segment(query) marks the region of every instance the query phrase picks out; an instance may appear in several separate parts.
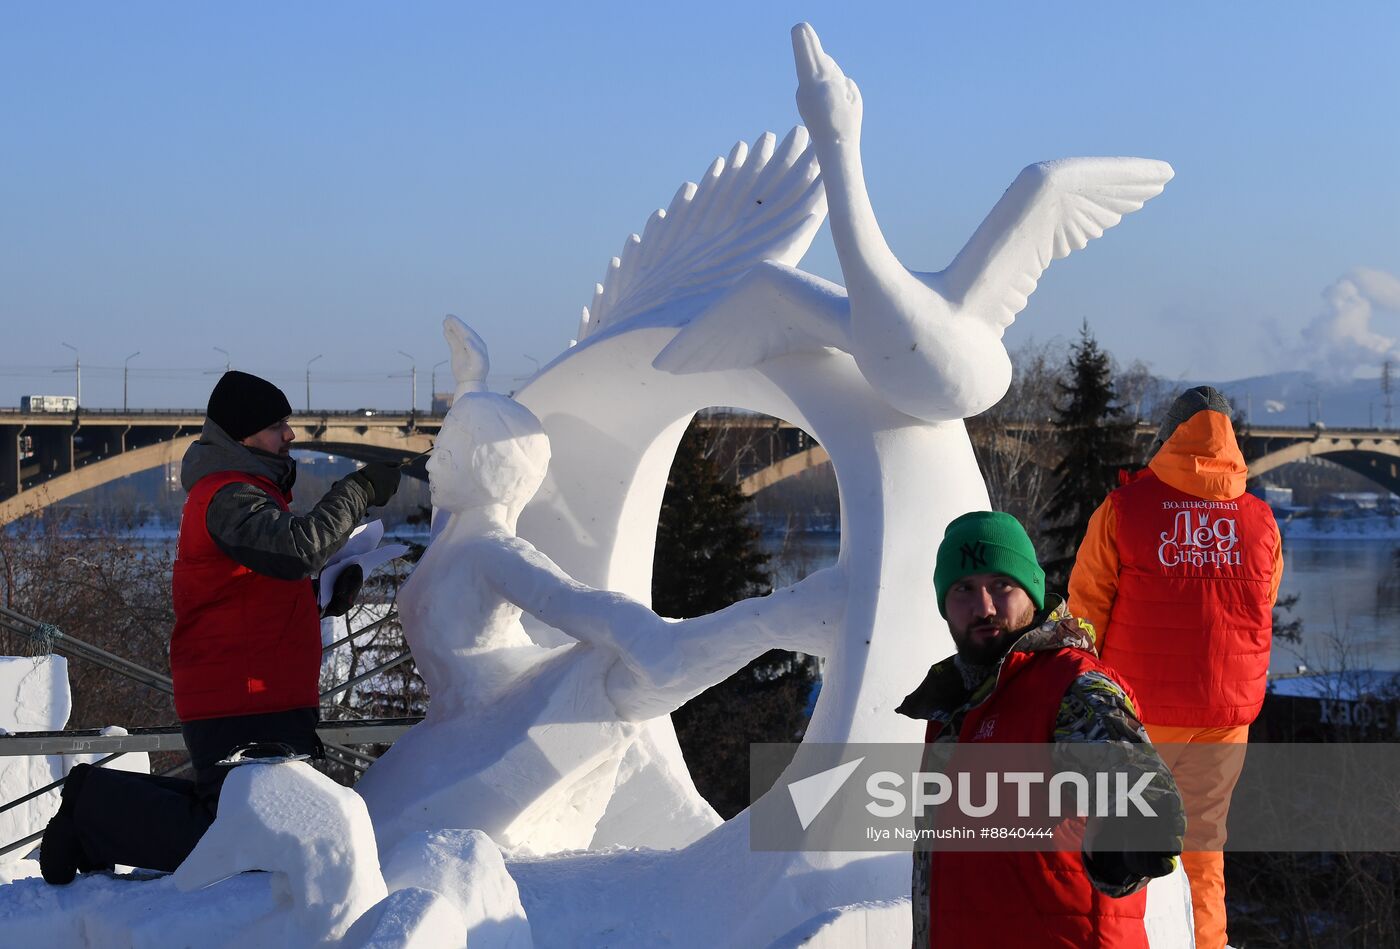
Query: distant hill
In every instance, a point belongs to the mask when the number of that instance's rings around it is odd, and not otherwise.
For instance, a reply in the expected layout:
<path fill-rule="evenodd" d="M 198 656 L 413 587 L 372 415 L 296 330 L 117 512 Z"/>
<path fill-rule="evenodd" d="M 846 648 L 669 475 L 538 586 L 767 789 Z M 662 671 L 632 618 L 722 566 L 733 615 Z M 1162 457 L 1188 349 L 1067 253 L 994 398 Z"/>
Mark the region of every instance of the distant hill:
<path fill-rule="evenodd" d="M 1329 427 L 1385 427 L 1385 397 L 1379 378 L 1350 380 L 1342 382 L 1323 381 L 1308 372 L 1290 371 L 1225 382 L 1207 382 L 1224 392 L 1238 411 L 1248 414 L 1251 422 L 1258 425 L 1307 425 L 1319 420 Z M 1400 428 L 1400 371 L 1396 371 L 1393 382 L 1391 428 Z M 1178 391 L 1201 382 L 1175 382 L 1170 385 Z"/>

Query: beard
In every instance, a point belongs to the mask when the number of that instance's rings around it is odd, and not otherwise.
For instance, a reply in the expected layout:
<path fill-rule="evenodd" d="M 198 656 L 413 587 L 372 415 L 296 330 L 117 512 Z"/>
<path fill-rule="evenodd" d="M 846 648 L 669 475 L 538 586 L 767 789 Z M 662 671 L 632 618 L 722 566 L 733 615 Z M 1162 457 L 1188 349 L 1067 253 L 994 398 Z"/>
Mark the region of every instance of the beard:
<path fill-rule="evenodd" d="M 1023 616 L 1009 618 L 993 616 L 976 618 L 961 629 L 953 632 L 953 637 L 959 656 L 967 663 L 978 666 L 991 666 L 998 663 L 1019 637 L 1020 633 L 1032 622 L 1035 613 L 1032 609 Z"/>

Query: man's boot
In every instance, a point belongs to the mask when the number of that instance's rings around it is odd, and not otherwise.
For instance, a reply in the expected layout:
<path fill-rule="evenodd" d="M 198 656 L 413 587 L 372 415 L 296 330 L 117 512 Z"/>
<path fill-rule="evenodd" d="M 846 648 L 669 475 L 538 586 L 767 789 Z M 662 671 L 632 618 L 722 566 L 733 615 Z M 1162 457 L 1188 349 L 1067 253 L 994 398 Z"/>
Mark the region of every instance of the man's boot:
<path fill-rule="evenodd" d="M 72 882 L 79 870 L 86 872 L 115 869 L 110 865 L 100 866 L 88 859 L 82 849 L 74 816 L 76 804 L 92 765 L 78 764 L 71 769 L 64 783 L 59 810 L 46 827 L 40 846 L 40 868 L 44 880 L 50 884 L 65 885 Z"/>

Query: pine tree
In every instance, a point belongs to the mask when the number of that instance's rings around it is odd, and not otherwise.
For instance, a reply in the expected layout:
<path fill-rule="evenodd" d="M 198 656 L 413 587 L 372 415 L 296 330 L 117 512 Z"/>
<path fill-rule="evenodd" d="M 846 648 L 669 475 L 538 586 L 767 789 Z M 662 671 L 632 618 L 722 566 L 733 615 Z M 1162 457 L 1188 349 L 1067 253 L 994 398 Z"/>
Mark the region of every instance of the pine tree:
<path fill-rule="evenodd" d="M 1078 546 L 1084 537 L 1091 515 L 1117 483 L 1116 472 L 1130 463 L 1133 455 L 1133 422 L 1126 419 L 1124 409 L 1118 404 L 1109 354 L 1100 348 L 1085 322 L 1081 328 L 1080 340 L 1072 349 L 1067 381 L 1059 384 L 1064 401 L 1056 413 L 1056 433 L 1065 454 L 1055 469 L 1057 483 L 1045 516 L 1049 526 L 1041 553 L 1049 591 L 1064 593 Z"/>
<path fill-rule="evenodd" d="M 760 533 L 747 517 L 751 501 L 734 485 L 722 479 L 716 464 L 708 455 L 704 433 L 693 427 L 682 441 L 673 464 L 659 520 L 653 579 L 653 608 L 663 616 L 683 618 L 707 614 L 745 598 L 770 593 L 769 555 L 760 548 Z M 747 806 L 750 798 L 748 755 L 750 743 L 796 741 L 805 727 L 809 701 L 817 672 L 815 660 L 774 649 L 686 704 L 673 715 L 677 736 L 698 791 L 726 820 Z"/>
<path fill-rule="evenodd" d="M 694 427 L 684 436 L 671 469 L 659 518 L 652 586 L 653 607 L 660 615 L 684 619 L 707 614 L 745 598 L 772 592 L 767 564 L 770 556 L 759 548 L 759 531 L 746 519 L 749 502 L 736 485 L 722 481 L 714 461 L 706 454 L 703 435 Z"/>

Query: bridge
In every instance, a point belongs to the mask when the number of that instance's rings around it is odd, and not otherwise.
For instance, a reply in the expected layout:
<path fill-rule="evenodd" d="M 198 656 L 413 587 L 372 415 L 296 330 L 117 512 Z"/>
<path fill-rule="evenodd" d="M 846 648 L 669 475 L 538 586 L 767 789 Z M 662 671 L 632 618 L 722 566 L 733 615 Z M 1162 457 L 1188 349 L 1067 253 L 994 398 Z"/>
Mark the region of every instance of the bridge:
<path fill-rule="evenodd" d="M 0 409 L 0 525 L 79 493 L 135 473 L 178 462 L 203 427 L 203 410 L 82 410 L 75 414 Z M 369 413 L 362 410 L 294 414 L 289 421 L 296 434 L 296 448 L 349 457 L 362 462 L 400 460 L 429 448 L 440 426 L 440 415 Z M 421 464 L 405 469 L 411 476 L 424 477 Z"/>
<path fill-rule="evenodd" d="M 1376 429 L 1329 429 L 1323 426 L 1245 426 L 1237 437 L 1249 468 L 1251 480 L 1287 464 L 1321 457 L 1368 478 L 1383 490 L 1400 495 L 1400 431 Z M 826 451 L 808 437 L 806 441 L 793 443 L 790 451 L 765 466 L 743 473 L 739 483 L 744 492 L 751 495 L 797 473 L 830 461 Z M 1025 425 L 1012 425 L 993 432 L 969 426 L 974 443 L 995 451 L 1006 441 L 1029 438 L 1034 444 L 1030 455 L 1037 463 L 1049 467 L 1058 461 L 1055 427 L 1050 422 Z M 1158 430 L 1157 423 L 1139 422 L 1133 435 L 1137 446 L 1143 454 Z M 791 428 L 788 424 L 765 420 L 768 427 Z"/>
<path fill-rule="evenodd" d="M 202 427 L 203 410 L 82 410 L 75 414 L 0 409 L 0 525 L 59 501 L 122 477 L 179 461 Z M 1385 490 L 1400 494 L 1400 431 L 1375 429 L 1331 429 L 1318 425 L 1308 427 L 1246 426 L 1239 437 L 1253 479 L 1290 462 L 1322 457 L 1368 478 Z M 697 415 L 696 426 L 724 433 L 728 466 L 744 493 L 752 495 L 784 479 L 830 461 L 824 449 L 805 431 L 787 422 L 753 414 L 716 410 Z M 295 413 L 289 421 L 297 435 L 295 447 L 364 461 L 403 459 L 429 448 L 442 422 L 440 414 L 383 413 L 361 410 Z M 973 437 L 993 450 L 1004 440 L 1031 439 L 1038 462 L 1049 466 L 1057 461 L 1055 428 L 1052 423 L 1031 423 L 990 431 L 972 425 Z M 1144 451 L 1157 425 L 1139 422 L 1134 436 Z M 415 465 L 406 473 L 423 478 L 422 465 Z"/>

